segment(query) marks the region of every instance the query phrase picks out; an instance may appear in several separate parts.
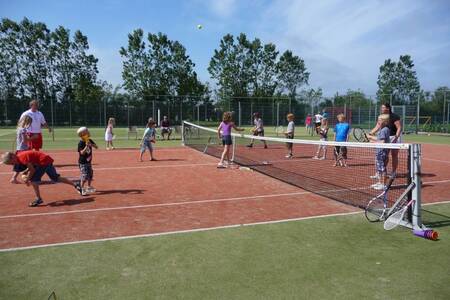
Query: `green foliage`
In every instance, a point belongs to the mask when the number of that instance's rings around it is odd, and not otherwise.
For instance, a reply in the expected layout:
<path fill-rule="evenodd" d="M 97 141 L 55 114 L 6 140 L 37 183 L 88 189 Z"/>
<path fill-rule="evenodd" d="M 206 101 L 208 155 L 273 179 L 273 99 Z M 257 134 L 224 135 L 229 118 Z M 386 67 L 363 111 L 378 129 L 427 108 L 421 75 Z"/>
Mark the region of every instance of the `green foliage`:
<path fill-rule="evenodd" d="M 412 58 L 408 55 L 401 55 L 398 62 L 396 62 L 390 59 L 385 60 L 384 64 L 380 68 L 380 72 L 378 76 L 378 82 L 377 80 L 378 88 L 377 95 L 379 100 L 383 102 L 392 102 L 392 104 L 412 104 L 417 103 L 417 98 L 420 92 L 420 85 L 417 78 L 415 69 L 413 69 L 414 65 Z"/>

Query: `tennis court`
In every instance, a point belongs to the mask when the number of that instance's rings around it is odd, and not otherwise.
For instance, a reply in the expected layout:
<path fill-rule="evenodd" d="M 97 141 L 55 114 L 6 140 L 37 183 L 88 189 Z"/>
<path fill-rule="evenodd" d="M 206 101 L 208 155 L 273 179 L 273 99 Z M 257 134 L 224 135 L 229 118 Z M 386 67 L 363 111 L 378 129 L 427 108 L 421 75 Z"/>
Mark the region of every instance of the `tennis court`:
<path fill-rule="evenodd" d="M 55 290 L 57 295 L 73 298 L 91 295 L 106 297 L 139 297 L 145 294 L 145 284 L 130 288 L 112 287 L 113 294 L 101 289 L 97 291 L 98 281 L 108 287 L 108 265 L 113 261 L 130 272 L 139 268 L 137 262 L 128 260 L 127 255 L 135 246 L 102 243 L 116 240 L 135 241 L 151 253 L 138 252 L 153 261 L 144 262 L 160 269 L 162 281 L 152 283 L 156 297 L 163 290 L 167 291 L 164 281 L 169 282 L 182 273 L 196 272 L 196 278 L 201 278 L 199 267 L 205 262 L 209 269 L 205 276 L 210 276 L 215 267 L 226 268 L 227 263 L 245 265 L 240 257 L 236 263 L 236 249 L 230 249 L 225 245 L 236 242 L 236 234 L 250 245 L 238 253 L 245 253 L 244 258 L 258 250 L 252 247 L 275 247 L 264 255 L 280 255 L 289 259 L 281 263 L 280 268 L 289 268 L 289 260 L 295 261 L 295 250 L 287 246 L 280 235 L 289 240 L 300 253 L 308 250 L 320 256 L 312 259 L 323 260 L 320 248 L 330 246 L 313 241 L 324 236 L 336 247 L 346 249 L 342 244 L 355 246 L 363 234 L 373 237 L 359 245 L 368 247 L 374 236 L 391 244 L 388 251 L 395 251 L 396 239 L 403 239 L 397 247 L 405 247 L 414 242 L 418 248 L 432 248 L 439 253 L 436 258 L 445 263 L 449 259 L 444 250 L 448 241 L 448 204 L 438 211 L 441 219 L 436 225 L 441 234 L 441 240 L 436 242 L 422 240 L 412 236 L 406 229 L 399 229 L 394 232 L 386 232 L 377 224 L 367 224 L 360 208 L 337 201 L 248 169 L 230 168 L 223 170 L 216 168 L 218 159 L 187 147 L 170 147 L 156 149 L 157 162 L 138 162 L 138 151 L 134 149 L 121 149 L 114 151 L 97 150 L 94 155 L 95 185 L 97 192 L 83 198 L 71 187 L 59 183 L 40 186 L 45 205 L 34 208 L 26 206 L 33 198 L 33 189 L 24 185 L 9 185 L 10 167 L 0 166 L 0 180 L 6 188 L 2 189 L 0 224 L 0 249 L 6 272 L 25 257 L 38 253 L 46 263 L 38 270 L 30 266 L 22 268 L 12 278 L 16 284 L 18 279 L 31 271 L 33 279 L 38 275 L 37 283 L 31 285 L 43 295 Z M 450 146 L 423 144 L 422 171 L 422 200 L 424 204 L 450 201 L 450 160 L 447 155 Z M 76 267 L 77 262 L 61 262 L 75 256 L 86 266 L 93 263 L 96 267 L 93 283 L 77 282 L 77 291 L 72 290 L 69 283 L 58 283 L 54 277 L 66 276 L 64 268 Z M 79 177 L 76 152 L 52 150 L 47 152 L 54 158 L 57 169 L 64 177 Z M 289 286 L 293 285 L 297 275 L 260 261 L 258 266 L 246 266 L 251 274 L 255 268 L 272 275 L 270 281 L 287 272 Z M 177 295 L 193 298 L 209 293 L 195 285 L 194 292 L 182 279 L 178 278 Z M 210 296 L 227 294 L 225 290 L 243 278 L 236 274 L 228 278 L 228 285 L 221 279 L 211 283 L 216 290 Z M 175 261 L 165 261 L 163 265 L 152 265 L 163 256 L 166 250 L 172 258 L 186 255 L 187 265 L 177 266 Z M 436 268 L 436 274 L 440 279 L 435 283 L 440 289 L 435 295 L 445 294 L 443 268 Z M 328 229 L 311 229 L 309 221 L 322 220 Z M 217 232 L 200 241 L 198 236 L 191 236 L 196 231 Z M 277 286 L 267 297 L 280 295 L 281 283 L 271 283 Z M 286 163 L 294 165 L 306 161 L 306 157 L 300 156 Z M 326 293 L 311 283 L 306 287 L 317 294 Z M 241 296 L 249 291 L 241 286 L 235 294 Z M 162 234 L 172 236 L 177 240 L 160 240 Z M 25 287 L 22 298 L 26 298 L 33 292 Z M 40 279 L 47 268 L 53 275 Z M 320 272 L 324 265 L 317 269 L 312 267 L 306 272 Z M 255 286 L 268 284 L 263 280 L 255 280 Z M 256 143 L 253 151 L 262 151 L 262 145 Z M 164 241 L 174 247 L 169 250 L 163 246 Z M 174 267 L 175 274 L 161 269 Z M 351 176 L 351 165 L 345 172 L 347 177 Z M 14 295 L 13 290 L 5 289 L 6 295 Z M 384 251 L 375 250 L 376 255 L 385 255 Z M 409 249 L 408 260 L 416 251 Z M 197 253 L 191 252 L 198 247 L 204 250 Z M 155 278 L 141 270 L 144 277 Z M 212 249 L 205 245 L 210 238 Z M 214 244 L 219 235 L 220 246 Z M 99 255 L 105 255 L 106 260 L 99 259 Z M 224 253 L 224 258 L 218 258 L 219 253 Z M 93 257 L 88 260 L 82 253 Z M 329 279 L 319 276 L 318 281 Z M 344 288 L 341 295 L 348 293 Z M 295 295 L 288 292 L 287 297 Z M 234 253 L 230 258 L 227 253 Z"/>

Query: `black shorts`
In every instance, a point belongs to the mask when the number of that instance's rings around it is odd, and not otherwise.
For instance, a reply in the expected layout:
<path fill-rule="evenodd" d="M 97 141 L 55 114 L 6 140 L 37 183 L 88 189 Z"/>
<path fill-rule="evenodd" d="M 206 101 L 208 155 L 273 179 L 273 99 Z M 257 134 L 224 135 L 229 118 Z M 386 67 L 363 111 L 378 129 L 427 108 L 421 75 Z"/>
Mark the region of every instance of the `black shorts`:
<path fill-rule="evenodd" d="M 316 128 L 321 126 L 321 122 L 315 122 L 315 126 Z"/>
<path fill-rule="evenodd" d="M 262 136 L 263 138 L 264 134 L 264 130 L 258 130 L 260 131 L 256 130 L 253 132 L 254 137 L 255 136 Z"/>
<path fill-rule="evenodd" d="M 232 145 L 232 139 L 231 135 L 224 135 L 226 136 L 222 136 L 222 142 L 224 146 L 227 145 Z"/>
<path fill-rule="evenodd" d="M 50 165 L 42 166 L 35 166 L 35 174 L 34 172 L 32 179 L 31 177 L 31 182 L 39 182 L 44 174 L 47 174 L 50 179 L 54 182 L 58 182 L 58 180 L 60 176 L 57 172 L 53 164 L 48 164 Z"/>

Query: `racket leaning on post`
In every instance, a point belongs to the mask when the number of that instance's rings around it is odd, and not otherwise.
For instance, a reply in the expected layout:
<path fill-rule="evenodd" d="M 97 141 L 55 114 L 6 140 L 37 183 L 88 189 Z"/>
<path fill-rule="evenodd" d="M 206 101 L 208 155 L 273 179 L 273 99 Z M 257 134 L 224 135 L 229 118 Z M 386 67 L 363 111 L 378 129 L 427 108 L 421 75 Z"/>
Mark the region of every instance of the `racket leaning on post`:
<path fill-rule="evenodd" d="M 363 128 L 357 127 L 353 129 L 353 135 L 356 141 L 357 140 L 359 142 L 370 142 L 370 141 L 366 133 Z"/>
<path fill-rule="evenodd" d="M 384 229 L 386 230 L 390 230 L 398 226 L 403 219 L 410 205 L 411 206 L 413 204 L 414 200 L 410 200 L 405 206 L 391 215 L 387 218 L 384 224 Z"/>
<path fill-rule="evenodd" d="M 387 200 L 388 202 L 388 194 L 389 190 L 393 183 L 394 178 L 390 178 L 385 188 L 382 193 L 378 195 L 369 201 L 365 209 L 365 216 L 369 222 L 376 222 L 380 221 L 384 219 L 388 211 Z"/>

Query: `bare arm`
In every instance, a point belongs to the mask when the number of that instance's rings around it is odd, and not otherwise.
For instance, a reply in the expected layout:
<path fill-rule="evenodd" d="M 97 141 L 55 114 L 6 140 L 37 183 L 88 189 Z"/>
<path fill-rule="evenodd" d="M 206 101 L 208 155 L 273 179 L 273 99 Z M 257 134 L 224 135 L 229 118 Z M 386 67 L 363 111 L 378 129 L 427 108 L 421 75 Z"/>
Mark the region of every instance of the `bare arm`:
<path fill-rule="evenodd" d="M 221 125 L 219 125 L 219 128 L 218 126 L 217 131 L 218 139 L 221 139 Z"/>
<path fill-rule="evenodd" d="M 371 131 L 370 129 L 369 135 L 373 135 L 377 132 L 378 132 L 380 128 L 380 124 L 379 126 L 378 121 L 376 125 Z"/>
<path fill-rule="evenodd" d="M 232 128 L 236 130 L 237 131 L 241 131 L 241 132 L 245 130 L 246 129 L 240 128 L 238 128 L 233 122 Z"/>
<path fill-rule="evenodd" d="M 25 183 L 28 184 L 30 180 L 33 176 L 35 172 L 35 170 L 34 166 L 30 163 L 28 163 L 27 166 L 27 170 L 25 170 L 24 174 L 26 174 L 26 178 Z"/>
<path fill-rule="evenodd" d="M 392 141 L 395 142 L 396 142 L 399 137 L 401 136 L 402 130 L 402 125 L 400 121 L 401 120 L 398 120 L 394 122 L 395 125 L 397 129 L 394 140 Z"/>

